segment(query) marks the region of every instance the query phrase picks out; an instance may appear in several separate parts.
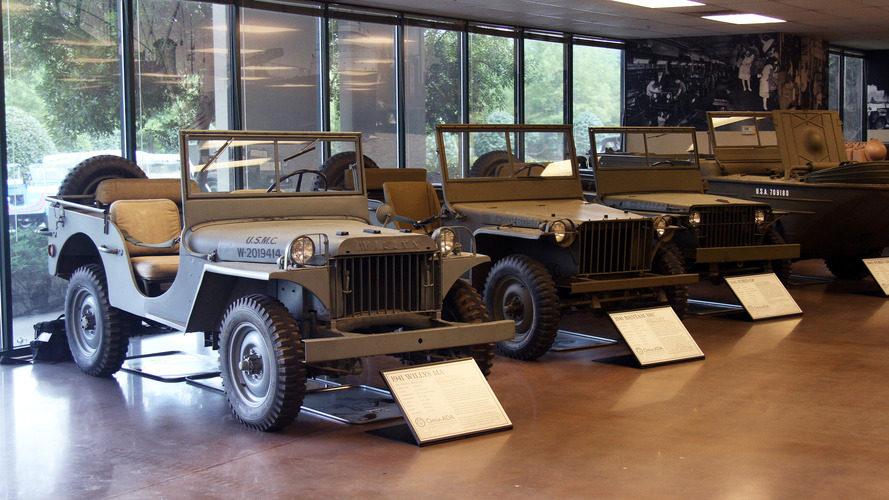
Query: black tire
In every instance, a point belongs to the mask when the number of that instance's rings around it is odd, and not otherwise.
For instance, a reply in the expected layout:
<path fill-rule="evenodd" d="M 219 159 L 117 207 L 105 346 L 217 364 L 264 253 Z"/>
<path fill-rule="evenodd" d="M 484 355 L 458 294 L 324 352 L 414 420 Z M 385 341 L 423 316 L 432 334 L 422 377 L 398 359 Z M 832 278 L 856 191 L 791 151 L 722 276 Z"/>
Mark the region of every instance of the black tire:
<path fill-rule="evenodd" d="M 60 185 L 58 196 L 94 195 L 97 187 L 100 182 L 107 179 L 124 178 L 147 178 L 146 174 L 133 162 L 122 157 L 113 155 L 100 155 L 86 159 L 74 167 L 66 176 Z M 92 203 L 92 198 L 82 199 L 82 203 Z"/>
<path fill-rule="evenodd" d="M 882 249 L 878 249 L 855 256 L 846 256 L 825 258 L 825 263 L 830 272 L 839 279 L 846 280 L 857 280 L 865 278 L 869 273 L 862 259 L 867 258 L 875 258 L 882 255 Z"/>
<path fill-rule="evenodd" d="M 780 281 L 786 285 L 790 283 L 792 263 L 791 259 L 779 259 L 770 261 L 772 272 L 778 277 Z M 786 243 L 784 239 L 778 231 L 775 228 L 769 227 L 764 235 L 763 242 L 764 245 L 782 245 Z"/>
<path fill-rule="evenodd" d="M 65 319 L 66 333 L 71 354 L 79 368 L 86 374 L 99 377 L 110 376 L 121 368 L 128 349 L 128 336 L 122 325 L 127 323 L 129 315 L 110 305 L 104 271 L 99 265 L 91 264 L 77 269 L 72 275 L 69 281 L 65 301 Z"/>
<path fill-rule="evenodd" d="M 513 319 L 516 323 L 516 334 L 515 339 L 497 342 L 495 348 L 496 352 L 507 357 L 523 360 L 535 360 L 550 350 L 556 338 L 561 311 L 558 296 L 551 276 L 544 266 L 535 260 L 523 255 L 510 255 L 496 262 L 487 277 L 484 293 L 484 299 L 494 320 Z"/>
<path fill-rule="evenodd" d="M 356 164 L 356 154 L 353 150 L 336 154 L 324 161 L 319 170 L 327 179 L 328 185 L 324 186 L 319 178 L 316 178 L 313 186 L 314 190 L 341 189 L 345 188 L 345 174 L 350 165 Z M 369 156 L 363 155 L 364 169 L 375 168 L 380 168 Z"/>
<path fill-rule="evenodd" d="M 508 164 L 510 160 L 510 154 L 504 150 L 494 150 L 481 155 L 472 165 L 469 170 L 468 177 L 492 177 L 497 176 L 499 169 L 504 165 Z M 520 162 L 513 154 L 512 159 L 513 163 Z"/>
<path fill-rule="evenodd" d="M 885 117 L 879 116 L 874 121 L 874 128 L 880 130 L 885 129 L 887 124 L 887 121 Z"/>
<path fill-rule="evenodd" d="M 306 378 L 303 349 L 297 324 L 285 307 L 277 300 L 264 295 L 248 295 L 234 302 L 227 310 L 222 320 L 220 331 L 220 367 L 226 397 L 230 407 L 238 420 L 248 427 L 262 431 L 274 431 L 286 426 L 298 415 L 305 394 Z"/>
<path fill-rule="evenodd" d="M 684 258 L 680 249 L 675 243 L 667 243 L 660 246 L 657 251 L 652 266 L 652 272 L 663 275 L 676 275 L 685 273 Z M 688 298 L 689 294 L 687 285 L 673 285 L 664 288 L 668 304 L 671 306 L 679 318 L 684 318 L 688 310 Z"/>

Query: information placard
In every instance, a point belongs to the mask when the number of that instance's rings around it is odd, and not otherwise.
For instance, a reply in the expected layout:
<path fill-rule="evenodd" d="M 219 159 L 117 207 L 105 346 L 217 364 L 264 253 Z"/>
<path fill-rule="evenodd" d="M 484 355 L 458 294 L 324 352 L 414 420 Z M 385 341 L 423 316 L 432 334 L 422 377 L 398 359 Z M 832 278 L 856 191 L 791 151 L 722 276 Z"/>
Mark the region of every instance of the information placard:
<path fill-rule="evenodd" d="M 874 280 L 881 288 L 884 295 L 889 296 L 889 258 L 865 258 L 863 261 Z"/>
<path fill-rule="evenodd" d="M 665 307 L 608 313 L 610 318 L 638 361 L 642 366 L 702 358 L 704 354 L 696 343 L 672 308 L 666 305 Z"/>
<path fill-rule="evenodd" d="M 753 320 L 792 315 L 802 314 L 802 311 L 791 296 L 785 287 L 774 273 L 733 277 L 726 277 L 725 281 Z"/>
<path fill-rule="evenodd" d="M 511 429 L 512 424 L 473 358 L 455 360 L 381 371 L 384 380 L 402 412 L 415 439 L 420 446 L 435 442 L 459 438 L 471 435 Z"/>

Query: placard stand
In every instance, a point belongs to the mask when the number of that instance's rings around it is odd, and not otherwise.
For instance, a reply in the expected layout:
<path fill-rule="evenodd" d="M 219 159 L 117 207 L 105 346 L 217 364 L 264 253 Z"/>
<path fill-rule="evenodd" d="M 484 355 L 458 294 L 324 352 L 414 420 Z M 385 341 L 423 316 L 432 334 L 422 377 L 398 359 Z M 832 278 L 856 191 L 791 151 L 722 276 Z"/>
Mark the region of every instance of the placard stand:
<path fill-rule="evenodd" d="M 381 370 L 381 374 L 391 393 L 402 412 L 417 445 L 421 446 L 481 434 L 511 429 L 512 424 L 473 358 L 458 359 L 397 369 Z"/>
<path fill-rule="evenodd" d="M 802 314 L 801 310 L 782 283 L 774 273 L 766 273 L 766 274 L 750 275 L 734 277 L 726 277 L 725 280 L 753 321 L 761 319 Z"/>
<path fill-rule="evenodd" d="M 639 363 L 643 367 L 704 358 L 704 354 L 689 333 L 673 309 L 667 305 L 663 307 L 608 313 L 609 317 Z"/>
<path fill-rule="evenodd" d="M 889 258 L 865 258 L 867 259 L 862 259 L 864 263 L 874 280 L 880 287 L 884 295 L 889 296 Z"/>

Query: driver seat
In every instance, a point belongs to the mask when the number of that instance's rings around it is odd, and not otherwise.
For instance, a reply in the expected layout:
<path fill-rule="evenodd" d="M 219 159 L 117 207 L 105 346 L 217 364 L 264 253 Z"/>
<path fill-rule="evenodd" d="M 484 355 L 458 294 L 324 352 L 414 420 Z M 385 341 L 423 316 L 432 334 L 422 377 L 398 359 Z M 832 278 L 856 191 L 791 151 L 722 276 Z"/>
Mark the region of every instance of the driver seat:
<path fill-rule="evenodd" d="M 421 221 L 439 215 L 441 211 L 441 205 L 434 187 L 426 181 L 403 181 L 401 182 L 387 182 L 383 184 L 383 189 L 385 201 L 397 215 L 415 221 Z M 406 229 L 416 232 L 427 232 L 420 228 L 416 228 L 410 223 L 394 219 L 397 229 Z M 441 226 L 441 219 L 435 219 L 426 225 L 430 233 Z"/>
<path fill-rule="evenodd" d="M 156 296 L 162 293 L 165 284 L 170 284 L 178 272 L 179 262 L 179 239 L 181 231 L 181 221 L 177 205 L 171 199 L 144 199 L 140 200 L 119 200 L 112 203 L 109 209 L 110 218 L 125 237 L 127 250 L 134 273 L 140 284 L 144 293 L 150 296 Z"/>

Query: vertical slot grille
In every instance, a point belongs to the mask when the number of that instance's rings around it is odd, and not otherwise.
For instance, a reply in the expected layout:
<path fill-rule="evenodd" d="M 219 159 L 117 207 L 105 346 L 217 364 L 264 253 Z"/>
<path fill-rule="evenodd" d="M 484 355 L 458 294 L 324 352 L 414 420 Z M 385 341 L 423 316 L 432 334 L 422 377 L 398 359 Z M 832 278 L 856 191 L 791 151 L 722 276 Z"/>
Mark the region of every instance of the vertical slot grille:
<path fill-rule="evenodd" d="M 434 310 L 436 293 L 440 279 L 440 260 L 432 253 L 420 253 L 418 254 L 398 254 L 363 256 L 354 256 L 334 259 L 333 264 L 336 295 L 339 301 L 334 316 L 340 318 L 367 315 L 374 315 L 404 312 L 416 312 Z"/>
<path fill-rule="evenodd" d="M 747 205 L 726 205 L 724 206 L 716 206 L 694 207 L 701 215 L 701 223 L 697 229 L 699 246 L 703 248 L 734 246 L 750 246 L 756 244 L 756 225 L 754 220 L 756 207 Z"/>
<path fill-rule="evenodd" d="M 645 271 L 650 268 L 653 237 L 652 221 L 648 219 L 640 220 L 620 220 L 586 223 L 581 226 L 579 233 L 579 274 L 584 275 Z"/>

